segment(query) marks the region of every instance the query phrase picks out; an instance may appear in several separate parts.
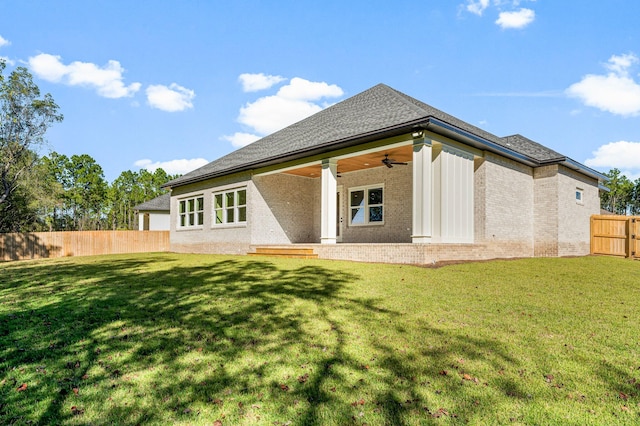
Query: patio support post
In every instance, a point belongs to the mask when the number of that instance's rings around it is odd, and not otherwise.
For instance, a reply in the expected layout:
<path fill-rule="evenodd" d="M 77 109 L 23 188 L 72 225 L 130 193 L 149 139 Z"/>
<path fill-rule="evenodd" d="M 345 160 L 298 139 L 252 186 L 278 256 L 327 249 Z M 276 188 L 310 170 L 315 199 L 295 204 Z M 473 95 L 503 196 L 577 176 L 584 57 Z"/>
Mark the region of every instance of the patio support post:
<path fill-rule="evenodd" d="M 432 163 L 432 148 L 431 141 L 423 137 L 419 139 L 415 139 L 413 145 L 413 216 L 412 243 L 427 243 L 431 242 L 432 236 L 432 210 L 433 196 Z"/>
<path fill-rule="evenodd" d="M 337 159 L 322 159 L 321 186 L 321 244 L 336 244 L 336 236 L 337 206 L 336 198 L 337 184 Z"/>

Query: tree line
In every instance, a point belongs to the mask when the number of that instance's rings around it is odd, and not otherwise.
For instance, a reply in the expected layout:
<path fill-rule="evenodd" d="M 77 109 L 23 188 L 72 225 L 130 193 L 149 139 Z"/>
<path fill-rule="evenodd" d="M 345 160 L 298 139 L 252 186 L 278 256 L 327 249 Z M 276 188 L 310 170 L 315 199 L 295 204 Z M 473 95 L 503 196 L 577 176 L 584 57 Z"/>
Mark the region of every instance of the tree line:
<path fill-rule="evenodd" d="M 40 156 L 37 151 L 45 145 L 45 134 L 50 126 L 63 120 L 63 116 L 50 94 L 42 96 L 26 67 L 18 67 L 7 76 L 3 75 L 6 65 L 0 58 L 0 232 L 15 232 L 116 229 L 136 229 L 136 220 L 133 207 L 161 195 L 164 191 L 160 186 L 179 175 L 171 176 L 161 169 L 150 172 L 144 169 L 136 172 L 130 170 L 123 172 L 110 185 L 106 182 L 102 168 L 92 157 L 86 154 L 67 156 L 53 152 L 46 156 Z"/>
<path fill-rule="evenodd" d="M 625 176 L 619 169 L 615 168 L 604 174 L 609 178 L 609 182 L 604 184 L 610 191 L 602 191 L 601 196 L 601 208 L 611 213 L 622 215 L 640 215 L 640 177 L 634 181 Z"/>
<path fill-rule="evenodd" d="M 128 230 L 137 229 L 137 218 L 134 210 L 135 206 L 158 196 L 166 192 L 160 186 L 180 175 L 170 175 L 160 168 L 152 172 L 142 169 L 137 172 L 129 170 L 123 172 L 110 184 L 105 180 L 102 167 L 88 154 L 67 156 L 53 152 L 48 155 L 36 159 L 30 172 L 22 178 L 6 203 L 0 204 L 0 232 L 70 231 L 95 230 Z"/>

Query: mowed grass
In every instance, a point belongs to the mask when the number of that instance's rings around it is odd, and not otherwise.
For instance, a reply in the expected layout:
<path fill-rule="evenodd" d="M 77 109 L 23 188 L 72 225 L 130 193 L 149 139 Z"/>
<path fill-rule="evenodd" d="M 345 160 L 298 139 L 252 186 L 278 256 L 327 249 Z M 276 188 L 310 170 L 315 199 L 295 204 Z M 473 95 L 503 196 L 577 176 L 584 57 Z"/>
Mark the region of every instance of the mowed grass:
<path fill-rule="evenodd" d="M 640 262 L 602 257 L 500 261 L 454 265 L 433 269 L 406 266 L 308 260 L 165 254 L 147 254 L 59 259 L 0 264 L 0 424 L 148 424 L 265 425 L 580 424 L 638 424 L 640 420 Z"/>

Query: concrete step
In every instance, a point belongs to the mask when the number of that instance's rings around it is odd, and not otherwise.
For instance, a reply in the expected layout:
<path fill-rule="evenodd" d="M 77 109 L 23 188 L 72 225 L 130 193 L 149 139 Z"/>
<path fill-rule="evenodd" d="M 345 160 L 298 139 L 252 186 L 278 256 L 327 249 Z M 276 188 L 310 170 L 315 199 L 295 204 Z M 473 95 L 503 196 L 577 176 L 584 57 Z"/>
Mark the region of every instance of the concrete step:
<path fill-rule="evenodd" d="M 272 256 L 290 258 L 298 258 L 309 259 L 315 258 L 319 257 L 314 252 L 312 248 L 278 247 L 256 247 L 255 252 L 250 252 L 246 254 L 253 256 Z"/>

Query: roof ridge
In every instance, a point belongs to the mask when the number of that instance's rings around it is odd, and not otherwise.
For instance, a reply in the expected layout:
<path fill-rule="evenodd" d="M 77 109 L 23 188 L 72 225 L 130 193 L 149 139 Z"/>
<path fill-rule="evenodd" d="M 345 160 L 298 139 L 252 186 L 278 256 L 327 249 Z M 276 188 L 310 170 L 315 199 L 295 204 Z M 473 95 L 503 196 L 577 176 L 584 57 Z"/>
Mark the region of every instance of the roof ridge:
<path fill-rule="evenodd" d="M 398 99 L 408 106 L 416 111 L 421 113 L 425 115 L 425 117 L 431 115 L 428 111 L 420 106 L 418 105 L 422 102 L 406 94 L 383 83 L 380 83 L 369 90 L 379 87 L 384 89 L 394 95 Z"/>

